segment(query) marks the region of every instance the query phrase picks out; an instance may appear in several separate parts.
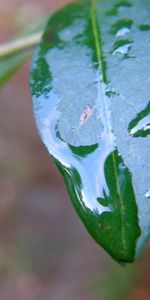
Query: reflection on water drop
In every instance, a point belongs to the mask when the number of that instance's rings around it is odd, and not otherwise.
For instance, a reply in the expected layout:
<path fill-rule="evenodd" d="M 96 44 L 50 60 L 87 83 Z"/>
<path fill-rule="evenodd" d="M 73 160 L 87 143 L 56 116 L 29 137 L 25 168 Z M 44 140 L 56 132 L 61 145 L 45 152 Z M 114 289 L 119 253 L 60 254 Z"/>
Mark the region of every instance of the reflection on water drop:
<path fill-rule="evenodd" d="M 140 137 L 148 136 L 146 135 L 150 134 L 150 116 L 148 116 L 146 117 L 137 124 L 137 126 L 136 126 L 130 130 L 130 135 L 134 136 L 135 137 L 142 136 Z"/>
<path fill-rule="evenodd" d="M 150 198 L 150 187 L 145 194 L 146 199 L 147 198 Z"/>
<path fill-rule="evenodd" d="M 130 123 L 128 129 L 129 133 L 134 137 L 145 137 L 149 135 L 150 133 L 150 100 L 146 108 L 139 113 L 138 114 Z"/>
<path fill-rule="evenodd" d="M 123 28 L 117 31 L 119 32 L 116 33 L 116 37 L 120 37 L 123 36 L 129 32 L 131 31 L 127 28 L 125 27 Z"/>
<path fill-rule="evenodd" d="M 128 56 L 128 54 L 131 49 L 131 45 L 132 41 L 131 40 L 123 39 L 125 40 L 120 40 L 116 42 L 115 43 L 113 47 L 112 52 L 113 55 L 120 54 L 124 55 L 124 58 L 127 58 Z"/>
<path fill-rule="evenodd" d="M 131 29 L 133 22 L 131 19 L 121 19 L 119 20 L 112 25 L 111 30 L 110 32 L 118 37 L 123 36 L 128 33 Z"/>

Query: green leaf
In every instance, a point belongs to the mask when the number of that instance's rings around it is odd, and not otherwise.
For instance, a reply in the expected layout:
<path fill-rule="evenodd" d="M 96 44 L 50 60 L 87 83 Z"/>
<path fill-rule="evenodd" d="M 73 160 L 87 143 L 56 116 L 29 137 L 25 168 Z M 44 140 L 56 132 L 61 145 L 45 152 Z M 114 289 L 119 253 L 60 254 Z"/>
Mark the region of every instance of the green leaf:
<path fill-rule="evenodd" d="M 4 59 L 0 59 L 0 86 L 2 86 L 18 69 L 21 65 L 21 64 L 25 62 L 31 54 L 32 54 L 33 50 L 26 50 L 24 51 L 19 52 L 21 53 L 14 54 Z"/>
<path fill-rule="evenodd" d="M 0 86 L 2 86 L 19 68 L 32 54 L 35 46 L 26 47 L 26 44 L 24 44 L 24 48 L 26 49 L 19 49 L 15 52 L 10 53 L 10 55 L 4 55 L 4 58 L 0 58 Z M 44 31 L 45 26 L 46 24 L 47 18 L 45 18 L 37 24 L 29 30 L 28 30 L 25 32 L 23 34 L 24 37 L 28 37 L 37 33 L 37 32 Z"/>
<path fill-rule="evenodd" d="M 105 1 L 83 0 L 69 5 L 52 16 L 48 24 L 42 40 L 35 53 L 32 65 L 30 82 L 36 121 L 42 140 L 63 176 L 72 202 L 84 225 L 97 242 L 118 262 L 132 262 L 141 252 L 150 234 L 150 222 L 149 218 L 150 206 L 150 158 L 149 119 L 150 113 L 149 109 L 150 89 L 149 79 L 150 63 L 150 33 L 149 28 L 150 2 L 138 0 L 127 1 L 109 0 Z M 139 133 L 133 135 L 135 131 Z"/>

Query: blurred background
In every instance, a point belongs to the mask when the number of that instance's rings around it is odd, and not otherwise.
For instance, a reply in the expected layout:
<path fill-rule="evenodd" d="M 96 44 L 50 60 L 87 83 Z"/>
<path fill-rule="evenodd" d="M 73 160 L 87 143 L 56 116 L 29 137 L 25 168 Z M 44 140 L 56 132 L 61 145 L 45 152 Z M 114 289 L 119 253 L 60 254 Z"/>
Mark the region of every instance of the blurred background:
<path fill-rule="evenodd" d="M 115 263 L 92 239 L 83 227 L 70 202 L 64 186 L 63 180 L 40 141 L 34 122 L 28 81 L 30 60 L 0 89 L 0 300 L 103 300 L 150 300 L 150 245 L 148 245 L 138 262 L 130 266 L 123 267 Z M 22 31 L 30 24 L 38 22 L 45 14 L 50 13 L 68 1 L 62 0 L 25 0 L 0 0 L 0 43 L 5 42 Z"/>

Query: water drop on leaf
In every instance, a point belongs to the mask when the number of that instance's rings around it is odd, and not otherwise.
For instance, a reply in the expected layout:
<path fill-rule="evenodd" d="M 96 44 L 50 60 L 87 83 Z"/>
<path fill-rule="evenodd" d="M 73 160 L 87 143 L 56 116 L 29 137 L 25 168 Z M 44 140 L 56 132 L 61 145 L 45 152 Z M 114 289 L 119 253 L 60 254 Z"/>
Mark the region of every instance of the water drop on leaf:
<path fill-rule="evenodd" d="M 147 188 L 150 184 L 150 158 L 149 151 L 150 147 L 149 130 L 149 101 L 150 89 L 149 80 L 150 66 L 149 62 L 150 44 L 150 31 L 146 29 L 143 36 L 134 24 L 139 24 L 139 17 L 141 24 L 146 24 L 150 14 L 150 2 L 137 0 L 130 1 L 110 1 L 83 0 L 69 5 L 55 13 L 49 21 L 43 37 L 35 53 L 32 65 L 30 82 L 33 101 L 33 107 L 37 126 L 42 140 L 65 180 L 66 187 L 73 205 L 86 228 L 95 240 L 118 262 L 132 262 L 138 257 L 150 235 L 150 221 L 148 211 L 150 212 L 150 202 L 144 200 L 150 194 Z"/>

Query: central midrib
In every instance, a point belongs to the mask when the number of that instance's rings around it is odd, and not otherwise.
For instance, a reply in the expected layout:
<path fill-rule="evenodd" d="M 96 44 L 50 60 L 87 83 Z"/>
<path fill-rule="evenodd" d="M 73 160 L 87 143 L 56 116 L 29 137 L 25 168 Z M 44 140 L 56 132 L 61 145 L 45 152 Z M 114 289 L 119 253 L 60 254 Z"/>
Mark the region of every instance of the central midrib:
<path fill-rule="evenodd" d="M 104 112 L 107 124 L 108 133 L 109 133 L 111 140 L 112 146 L 113 144 L 110 122 L 109 117 L 107 114 L 106 102 L 105 95 L 104 85 L 108 84 L 107 83 L 107 78 L 106 69 L 104 68 L 104 64 L 105 64 L 103 56 L 101 38 L 100 29 L 98 28 L 97 19 L 96 8 L 96 4 L 97 0 L 91 0 L 90 2 L 91 6 L 90 10 L 91 16 L 92 27 L 95 44 L 97 60 L 99 68 L 99 72 L 102 77 L 103 102 Z M 115 179 L 117 187 L 118 196 L 120 200 L 121 216 L 121 229 L 122 245 L 124 253 L 126 253 L 126 247 L 125 236 L 124 223 L 125 219 L 124 210 L 124 205 L 123 200 L 121 196 L 118 184 L 117 175 L 116 163 L 114 154 L 114 150 L 112 153 L 112 156 L 114 168 Z"/>

